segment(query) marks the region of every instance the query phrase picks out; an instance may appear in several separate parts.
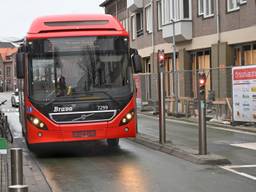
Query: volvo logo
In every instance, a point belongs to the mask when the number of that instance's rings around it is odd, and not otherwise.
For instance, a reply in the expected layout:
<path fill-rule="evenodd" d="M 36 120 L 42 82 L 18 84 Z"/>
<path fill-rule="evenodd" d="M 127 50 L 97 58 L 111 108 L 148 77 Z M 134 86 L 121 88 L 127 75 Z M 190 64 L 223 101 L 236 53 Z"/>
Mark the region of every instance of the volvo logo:
<path fill-rule="evenodd" d="M 89 117 L 94 115 L 96 113 L 91 113 L 87 114 L 83 114 L 79 117 L 72 120 L 73 121 L 83 121 L 87 119 Z"/>

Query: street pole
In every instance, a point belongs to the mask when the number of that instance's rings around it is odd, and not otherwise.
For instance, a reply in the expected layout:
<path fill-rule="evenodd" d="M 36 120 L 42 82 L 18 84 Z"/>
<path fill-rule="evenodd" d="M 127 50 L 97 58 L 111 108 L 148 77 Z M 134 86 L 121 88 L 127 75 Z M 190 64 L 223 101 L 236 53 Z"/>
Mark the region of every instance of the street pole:
<path fill-rule="evenodd" d="M 5 69 L 5 65 L 3 61 L 3 92 L 7 91 L 6 90 L 6 82 Z"/>
<path fill-rule="evenodd" d="M 177 116 L 178 112 L 178 83 L 177 78 L 176 61 L 176 47 L 175 30 L 175 23 L 174 19 L 171 19 L 173 26 L 173 34 L 172 38 L 173 48 L 173 67 L 172 65 L 173 69 L 173 94 L 175 98 L 175 109 L 174 116 Z M 174 4 L 173 6 L 173 14 L 174 12 Z"/>
<path fill-rule="evenodd" d="M 166 142 L 166 131 L 165 114 L 165 93 L 164 76 L 164 51 L 162 50 L 163 51 L 158 50 L 158 54 L 159 70 L 158 86 L 159 102 L 159 143 L 161 144 L 165 144 Z"/>
<path fill-rule="evenodd" d="M 206 155 L 207 153 L 207 144 L 206 127 L 206 100 L 205 89 L 206 77 L 205 73 L 201 72 L 199 72 L 198 75 L 198 102 L 199 120 L 199 155 Z"/>

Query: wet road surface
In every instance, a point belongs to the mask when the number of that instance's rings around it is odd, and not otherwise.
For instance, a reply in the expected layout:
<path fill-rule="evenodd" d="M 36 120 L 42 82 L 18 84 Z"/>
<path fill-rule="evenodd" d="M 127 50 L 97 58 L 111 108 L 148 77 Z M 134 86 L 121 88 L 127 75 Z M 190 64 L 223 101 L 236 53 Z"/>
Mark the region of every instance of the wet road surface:
<path fill-rule="evenodd" d="M 211 192 L 222 191 L 226 192 L 243 191 L 255 191 L 256 187 L 256 182 L 252 180 L 231 173 L 214 166 L 208 166 L 196 165 L 189 162 L 178 159 L 174 157 L 145 147 L 128 140 L 121 140 L 119 148 L 113 149 L 109 148 L 105 142 L 76 143 L 74 144 L 59 145 L 52 148 L 42 155 L 36 157 L 42 170 L 54 192 L 67 191 L 102 192 L 132 192 L 183 192 L 187 191 L 194 192 L 199 192 L 204 191 Z"/>

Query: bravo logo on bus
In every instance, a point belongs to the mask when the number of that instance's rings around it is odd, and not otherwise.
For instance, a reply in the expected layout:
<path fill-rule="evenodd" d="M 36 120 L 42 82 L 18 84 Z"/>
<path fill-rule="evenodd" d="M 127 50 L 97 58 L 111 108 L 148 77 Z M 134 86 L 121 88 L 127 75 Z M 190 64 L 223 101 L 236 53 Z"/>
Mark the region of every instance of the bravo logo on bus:
<path fill-rule="evenodd" d="M 245 66 L 233 67 L 232 70 L 232 79 L 233 99 L 233 120 L 235 121 L 250 122 L 255 122 L 256 120 L 256 65 L 253 65 L 249 66 Z"/>
<path fill-rule="evenodd" d="M 53 112 L 68 112 L 73 111 L 73 107 L 69 106 L 70 107 L 62 107 L 54 106 L 54 108 Z"/>

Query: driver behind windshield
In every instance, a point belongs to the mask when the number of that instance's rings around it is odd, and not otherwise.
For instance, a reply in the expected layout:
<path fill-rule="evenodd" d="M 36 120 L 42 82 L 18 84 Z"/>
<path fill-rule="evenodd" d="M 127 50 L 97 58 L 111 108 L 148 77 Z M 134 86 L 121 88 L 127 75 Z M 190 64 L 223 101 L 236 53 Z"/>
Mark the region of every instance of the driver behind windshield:
<path fill-rule="evenodd" d="M 67 90 L 66 84 L 65 77 L 61 75 L 59 79 L 58 80 L 58 91 L 57 96 L 62 96 L 66 95 L 66 88 Z"/>

